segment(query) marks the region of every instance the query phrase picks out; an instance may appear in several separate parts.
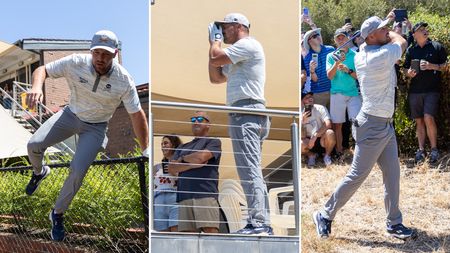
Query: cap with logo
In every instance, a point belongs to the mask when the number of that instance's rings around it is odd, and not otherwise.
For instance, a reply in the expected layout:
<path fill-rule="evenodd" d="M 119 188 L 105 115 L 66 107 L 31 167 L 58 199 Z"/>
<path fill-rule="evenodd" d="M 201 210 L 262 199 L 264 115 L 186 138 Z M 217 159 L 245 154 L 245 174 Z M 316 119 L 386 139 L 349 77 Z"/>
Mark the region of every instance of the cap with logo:
<path fill-rule="evenodd" d="M 334 38 L 338 37 L 340 35 L 346 35 L 344 36 L 348 37 L 348 33 L 345 29 L 341 28 L 339 28 L 335 31 L 334 36 Z"/>
<path fill-rule="evenodd" d="M 250 24 L 248 19 L 242 14 L 238 13 L 231 13 L 226 15 L 223 21 L 216 21 L 214 22 L 219 24 L 232 23 L 237 23 L 245 26 L 248 28 L 250 28 Z"/>
<path fill-rule="evenodd" d="M 369 35 L 370 34 L 376 30 L 386 26 L 391 21 L 388 19 L 384 20 L 384 21 L 380 18 L 376 16 L 372 16 L 364 21 L 362 25 L 360 30 L 361 32 L 361 37 L 365 40 Z"/>
<path fill-rule="evenodd" d="M 425 22 L 419 22 L 417 23 L 413 26 L 412 31 L 414 33 L 419 29 L 422 27 L 426 27 L 429 25 Z"/>
<path fill-rule="evenodd" d="M 102 30 L 97 32 L 96 32 L 93 37 L 91 43 L 90 50 L 99 49 L 103 49 L 108 51 L 112 53 L 115 53 L 118 46 L 119 45 L 117 37 L 113 32 L 106 30 Z"/>

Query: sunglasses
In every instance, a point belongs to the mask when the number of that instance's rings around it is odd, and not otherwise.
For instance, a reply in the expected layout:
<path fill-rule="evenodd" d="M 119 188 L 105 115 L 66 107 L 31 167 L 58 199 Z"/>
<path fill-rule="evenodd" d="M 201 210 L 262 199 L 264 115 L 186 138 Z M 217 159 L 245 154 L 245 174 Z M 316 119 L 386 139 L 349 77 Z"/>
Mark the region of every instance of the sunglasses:
<path fill-rule="evenodd" d="M 200 123 L 205 122 L 203 121 L 209 122 L 209 121 L 206 117 L 200 116 L 194 117 L 196 116 L 190 118 L 191 123 L 199 122 Z"/>
<path fill-rule="evenodd" d="M 309 40 L 314 39 L 321 36 L 320 35 L 320 34 L 317 33 L 313 35 L 309 38 Z"/>

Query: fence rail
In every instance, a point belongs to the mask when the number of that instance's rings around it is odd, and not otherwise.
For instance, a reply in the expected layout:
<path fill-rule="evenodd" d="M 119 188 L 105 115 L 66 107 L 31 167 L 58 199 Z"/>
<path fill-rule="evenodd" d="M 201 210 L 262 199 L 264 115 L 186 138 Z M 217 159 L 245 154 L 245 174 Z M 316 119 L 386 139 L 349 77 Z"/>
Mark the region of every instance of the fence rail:
<path fill-rule="evenodd" d="M 262 168 L 268 173 L 264 177 L 266 183 L 275 186 L 269 193 L 269 205 L 266 209 L 271 213 L 272 224 L 278 222 L 285 218 L 289 224 L 280 224 L 280 230 L 291 230 L 286 234 L 299 236 L 299 219 L 300 215 L 299 202 L 299 156 L 298 131 L 297 122 L 299 115 L 299 111 L 291 111 L 247 108 L 226 106 L 158 101 L 151 101 L 152 112 L 150 116 L 151 146 L 155 147 L 154 142 L 156 138 L 169 135 L 176 135 L 182 137 L 193 137 L 189 132 L 190 122 L 179 120 L 183 118 L 187 118 L 192 115 L 179 116 L 180 113 L 186 113 L 186 110 L 200 110 L 215 114 L 216 118 L 220 118 L 221 122 L 214 121 L 210 122 L 211 129 L 222 129 L 215 131 L 217 135 L 197 138 L 213 138 L 217 136 L 222 137 L 228 142 L 232 141 L 224 129 L 238 126 L 231 126 L 226 123 L 223 114 L 230 113 L 237 113 L 269 116 L 273 118 L 292 118 L 291 122 L 284 120 L 283 125 L 276 128 L 270 128 L 270 131 L 278 131 L 291 134 L 286 138 L 274 138 L 273 143 L 290 143 L 290 153 L 284 154 L 286 150 L 280 151 L 262 152 L 261 157 L 268 157 L 273 160 L 278 159 L 284 160 L 279 167 Z M 226 178 L 210 179 L 201 178 L 205 181 L 216 181 L 219 186 L 219 193 L 212 193 L 218 198 L 226 217 L 217 223 L 230 225 L 230 232 L 234 232 L 237 228 L 245 226 L 246 213 L 250 210 L 246 204 L 246 196 L 252 196 L 242 192 L 241 184 L 248 183 L 244 180 Z M 221 150 L 222 160 L 218 168 L 229 170 L 237 168 L 234 164 L 224 164 L 222 156 L 233 156 L 234 150 Z M 152 207 L 168 207 L 179 206 L 179 204 L 156 203 L 152 202 Z M 277 172 L 282 172 L 284 176 L 281 180 L 270 179 Z M 161 151 L 157 148 L 151 157 L 150 165 L 156 165 L 154 154 Z M 154 218 L 152 211 L 151 221 L 169 221 L 169 219 Z M 150 183 L 151 196 L 155 195 L 153 179 Z M 194 178 L 178 177 L 190 180 L 199 180 Z M 187 192 L 178 190 L 176 194 L 182 194 Z M 169 175 L 170 180 L 177 178 Z M 193 192 L 197 194 L 204 194 L 204 192 Z M 199 219 L 200 223 L 208 220 Z M 165 110 L 163 115 L 159 110 Z M 281 166 L 291 166 L 285 169 Z M 154 124 L 158 124 L 156 130 Z M 178 131 L 172 132 L 173 128 Z M 286 210 L 280 211 L 285 207 Z M 284 189 L 278 192 L 280 188 Z M 223 231 L 221 227 L 219 231 Z"/>
<path fill-rule="evenodd" d="M 148 232 L 148 157 L 136 157 L 134 158 L 121 158 L 95 161 L 89 169 L 81 187 L 68 210 L 64 213 L 64 223 L 66 230 L 66 238 L 57 246 L 84 249 L 88 252 L 148 252 L 149 243 Z M 0 168 L 0 232 L 17 234 L 27 242 L 22 246 L 26 249 L 37 240 L 50 240 L 50 231 L 51 225 L 48 215 L 70 170 L 70 163 L 50 164 L 52 170 L 51 174 L 42 182 L 38 190 L 31 196 L 25 195 L 25 188 L 31 176 L 32 171 L 30 166 Z"/>

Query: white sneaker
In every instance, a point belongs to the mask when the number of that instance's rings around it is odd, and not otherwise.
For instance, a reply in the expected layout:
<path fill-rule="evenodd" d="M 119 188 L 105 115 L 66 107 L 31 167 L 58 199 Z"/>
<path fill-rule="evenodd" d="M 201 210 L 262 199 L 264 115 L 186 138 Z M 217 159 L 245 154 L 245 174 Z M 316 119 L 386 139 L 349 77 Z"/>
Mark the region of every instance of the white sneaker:
<path fill-rule="evenodd" d="M 310 167 L 314 167 L 316 164 L 316 155 L 312 155 L 314 156 L 308 156 L 307 166 Z"/>
<path fill-rule="evenodd" d="M 325 155 L 323 159 L 324 162 L 326 166 L 328 166 L 332 164 L 332 161 L 330 156 L 329 155 Z"/>

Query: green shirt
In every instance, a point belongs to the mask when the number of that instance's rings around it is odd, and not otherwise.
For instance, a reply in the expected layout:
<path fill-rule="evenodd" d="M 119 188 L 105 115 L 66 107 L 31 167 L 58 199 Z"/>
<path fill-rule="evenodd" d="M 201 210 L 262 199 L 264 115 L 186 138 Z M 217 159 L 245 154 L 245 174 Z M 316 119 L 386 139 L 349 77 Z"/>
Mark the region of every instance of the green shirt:
<path fill-rule="evenodd" d="M 357 85 L 357 81 L 349 74 L 339 70 L 337 70 L 335 75 L 333 79 L 331 79 L 331 88 L 330 90 L 331 94 L 341 93 L 346 96 L 359 96 Z M 346 57 L 342 64 L 346 65 L 351 70 L 355 71 L 354 58 L 356 54 L 353 50 L 349 49 L 345 56 Z M 332 57 L 332 53 L 328 53 L 326 60 L 326 67 L 327 71 L 333 67 L 335 61 Z"/>

